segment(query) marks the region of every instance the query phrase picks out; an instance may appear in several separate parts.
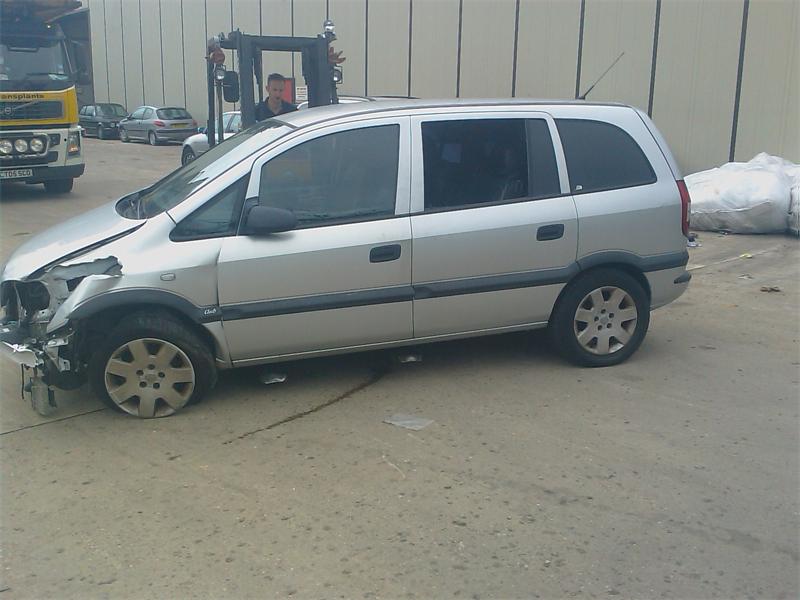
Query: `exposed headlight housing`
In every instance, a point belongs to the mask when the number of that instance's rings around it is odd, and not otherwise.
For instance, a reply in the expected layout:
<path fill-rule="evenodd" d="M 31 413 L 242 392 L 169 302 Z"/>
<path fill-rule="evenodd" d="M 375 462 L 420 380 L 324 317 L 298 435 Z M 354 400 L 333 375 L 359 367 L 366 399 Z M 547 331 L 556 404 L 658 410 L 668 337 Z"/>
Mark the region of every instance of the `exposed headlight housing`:
<path fill-rule="evenodd" d="M 2 139 L 0 142 L 0 154 L 5 155 L 9 155 L 13 153 L 13 145 L 11 140 L 6 139 Z"/>
<path fill-rule="evenodd" d="M 77 131 L 75 132 L 70 132 L 68 135 L 67 147 L 67 151 L 69 155 L 74 155 L 80 153 L 81 148 L 80 143 L 80 135 Z"/>
<path fill-rule="evenodd" d="M 19 153 L 25 153 L 29 150 L 28 142 L 24 139 L 16 139 L 14 142 L 14 149 Z"/>
<path fill-rule="evenodd" d="M 36 153 L 40 153 L 44 150 L 45 146 L 45 142 L 41 138 L 35 137 L 29 142 L 30 150 Z"/>

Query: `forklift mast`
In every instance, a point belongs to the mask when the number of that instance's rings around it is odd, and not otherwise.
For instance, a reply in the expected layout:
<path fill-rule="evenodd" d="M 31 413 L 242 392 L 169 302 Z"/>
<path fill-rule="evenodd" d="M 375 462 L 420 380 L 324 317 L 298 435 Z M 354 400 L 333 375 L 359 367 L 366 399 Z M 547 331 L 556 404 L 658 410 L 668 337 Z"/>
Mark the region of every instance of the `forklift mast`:
<path fill-rule="evenodd" d="M 325 21 L 325 32 L 314 37 L 274 36 L 264 36 L 244 34 L 238 29 L 225 36 L 221 34 L 218 39 L 219 48 L 236 51 L 239 74 L 240 108 L 243 129 L 256 122 L 256 105 L 263 100 L 263 86 L 262 53 L 266 51 L 300 52 L 302 59 L 302 71 L 308 91 L 308 106 L 313 107 L 338 103 L 334 78 L 334 67 L 329 61 L 329 46 L 336 38 L 331 21 Z M 214 64 L 208 59 L 208 85 L 209 119 L 207 131 L 209 143 L 212 147 L 216 141 L 214 115 L 222 107 L 215 107 L 214 92 Z"/>

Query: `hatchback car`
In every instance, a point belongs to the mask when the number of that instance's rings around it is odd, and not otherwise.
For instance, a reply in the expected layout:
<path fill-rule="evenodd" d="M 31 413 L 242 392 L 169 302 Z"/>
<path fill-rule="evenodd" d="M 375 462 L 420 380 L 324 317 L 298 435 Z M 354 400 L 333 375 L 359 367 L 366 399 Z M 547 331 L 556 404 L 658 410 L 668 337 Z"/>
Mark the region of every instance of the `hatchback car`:
<path fill-rule="evenodd" d="M 118 137 L 118 125 L 121 120 L 126 117 L 128 113 L 123 105 L 112 103 L 101 103 L 83 106 L 79 112 L 79 123 L 83 129 L 84 135 L 94 135 L 101 140 Z"/>
<path fill-rule="evenodd" d="M 197 122 L 185 108 L 171 107 L 141 106 L 119 123 L 119 136 L 124 143 L 137 139 L 147 141 L 152 145 L 157 145 L 167 142 L 182 142 L 197 132 Z"/>
<path fill-rule="evenodd" d="M 185 139 L 183 145 L 181 156 L 181 163 L 185 164 L 193 160 L 201 154 L 207 151 L 209 147 L 208 136 L 204 127 L 199 132 Z M 241 113 L 237 111 L 223 113 L 223 130 L 225 139 L 237 133 L 241 130 Z M 221 142 L 219 132 L 217 132 L 216 137 L 217 143 Z"/>
<path fill-rule="evenodd" d="M 554 347 L 575 364 L 597 367 L 614 365 L 628 359 L 645 339 L 651 310 L 677 299 L 688 286 L 686 239 L 689 199 L 680 171 L 661 135 L 644 112 L 625 105 L 502 100 L 446 102 L 406 101 L 359 103 L 294 112 L 253 125 L 152 185 L 31 238 L 18 249 L 4 268 L 1 291 L 5 314 L 0 351 L 27 368 L 35 407 L 53 406 L 52 389 L 78 386 L 87 378 L 100 397 L 119 410 L 140 417 L 167 416 L 198 400 L 214 385 L 218 369 L 548 327 Z"/>

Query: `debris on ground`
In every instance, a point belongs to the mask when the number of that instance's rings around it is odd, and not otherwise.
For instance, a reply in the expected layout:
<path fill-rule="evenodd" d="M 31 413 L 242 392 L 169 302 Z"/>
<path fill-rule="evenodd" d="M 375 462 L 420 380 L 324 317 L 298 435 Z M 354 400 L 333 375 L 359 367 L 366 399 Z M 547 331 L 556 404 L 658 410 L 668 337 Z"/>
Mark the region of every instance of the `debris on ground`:
<path fill-rule="evenodd" d="M 771 293 L 774 292 L 780 292 L 782 291 L 780 287 L 776 286 L 762 286 L 759 291 Z"/>
<path fill-rule="evenodd" d="M 284 383 L 288 378 L 287 374 L 285 373 L 270 371 L 263 371 L 259 377 L 260 382 L 265 385 L 269 385 L 273 384 Z"/>
<path fill-rule="evenodd" d="M 752 259 L 753 257 L 753 255 L 749 253 L 745 253 L 740 255 L 740 258 L 747 259 Z"/>
<path fill-rule="evenodd" d="M 422 355 L 418 353 L 406 353 L 398 356 L 397 359 L 399 363 L 404 364 L 419 362 L 422 362 Z"/>
<path fill-rule="evenodd" d="M 432 419 L 428 419 L 411 415 L 397 414 L 387 418 L 382 422 L 392 425 L 416 431 L 423 429 L 434 422 Z"/>
<path fill-rule="evenodd" d="M 698 236 L 694 233 L 690 233 L 687 239 L 687 247 L 701 247 L 702 245 L 701 243 L 697 241 Z"/>
<path fill-rule="evenodd" d="M 748 273 L 744 273 L 746 274 L 743 274 L 738 277 L 739 279 L 752 280 L 753 278 L 753 276 Z"/>

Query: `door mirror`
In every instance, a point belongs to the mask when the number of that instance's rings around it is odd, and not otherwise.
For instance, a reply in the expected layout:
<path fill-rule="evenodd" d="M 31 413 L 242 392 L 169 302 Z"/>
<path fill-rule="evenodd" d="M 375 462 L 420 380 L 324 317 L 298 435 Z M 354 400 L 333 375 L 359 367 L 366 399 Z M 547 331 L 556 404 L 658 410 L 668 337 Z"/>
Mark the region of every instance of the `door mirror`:
<path fill-rule="evenodd" d="M 288 210 L 266 206 L 256 205 L 251 208 L 247 213 L 243 227 L 242 234 L 257 236 L 289 231 L 295 228 L 297 224 L 297 220 L 294 214 Z"/>
<path fill-rule="evenodd" d="M 226 71 L 222 85 L 223 89 L 223 95 L 226 102 L 235 103 L 239 101 L 240 97 L 240 90 L 238 74 L 233 71 Z"/>

